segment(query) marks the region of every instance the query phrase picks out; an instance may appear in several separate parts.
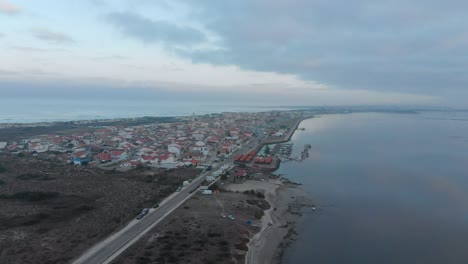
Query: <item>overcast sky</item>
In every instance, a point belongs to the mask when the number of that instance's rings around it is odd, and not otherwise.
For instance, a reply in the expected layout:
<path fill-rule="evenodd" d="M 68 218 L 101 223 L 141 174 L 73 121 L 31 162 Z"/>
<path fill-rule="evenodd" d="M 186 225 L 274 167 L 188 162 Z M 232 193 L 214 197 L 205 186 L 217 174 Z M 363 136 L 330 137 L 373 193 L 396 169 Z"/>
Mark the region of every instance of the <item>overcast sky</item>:
<path fill-rule="evenodd" d="M 363 104 L 417 104 L 468 107 L 468 21 L 467 17 L 468 0 L 397 0 L 389 1 L 367 0 L 242 0 L 231 1 L 203 0 L 158 1 L 146 0 L 0 0 L 0 91 L 24 93 L 29 89 L 42 90 L 46 95 L 60 89 L 66 94 L 67 89 L 82 89 L 87 91 L 92 87 L 125 90 L 129 92 L 145 89 L 167 93 L 234 95 L 238 98 L 245 96 L 262 104 L 279 101 L 286 105 Z"/>

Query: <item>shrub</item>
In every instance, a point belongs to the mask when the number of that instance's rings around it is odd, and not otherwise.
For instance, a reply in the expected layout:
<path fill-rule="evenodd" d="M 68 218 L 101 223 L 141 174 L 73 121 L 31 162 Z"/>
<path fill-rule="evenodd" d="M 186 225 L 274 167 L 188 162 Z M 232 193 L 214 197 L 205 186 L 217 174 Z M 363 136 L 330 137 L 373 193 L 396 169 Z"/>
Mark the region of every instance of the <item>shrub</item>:
<path fill-rule="evenodd" d="M 19 192 L 11 195 L 5 195 L 7 194 L 0 195 L 0 199 L 16 199 L 30 201 L 40 201 L 54 198 L 60 195 L 56 192 Z"/>
<path fill-rule="evenodd" d="M 55 178 L 45 175 L 38 174 L 26 173 L 28 174 L 23 174 L 16 177 L 19 180 L 24 180 L 22 181 L 30 180 L 34 180 L 45 181 L 54 180 Z"/>
<path fill-rule="evenodd" d="M 3 173 L 7 171 L 7 169 L 0 164 L 0 173 Z"/>

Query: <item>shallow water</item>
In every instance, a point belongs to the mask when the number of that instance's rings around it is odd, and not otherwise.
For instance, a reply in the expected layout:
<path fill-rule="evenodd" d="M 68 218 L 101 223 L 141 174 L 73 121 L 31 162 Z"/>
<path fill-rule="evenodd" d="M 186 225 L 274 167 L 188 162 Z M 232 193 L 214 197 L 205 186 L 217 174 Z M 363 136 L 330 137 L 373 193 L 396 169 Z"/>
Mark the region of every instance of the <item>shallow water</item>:
<path fill-rule="evenodd" d="M 296 242 L 285 252 L 283 263 L 317 263 L 321 264 L 336 263 L 468 263 L 468 115 L 459 113 L 387 114 L 366 114 L 328 115 L 302 122 L 301 127 L 305 127 L 306 131 L 296 131 L 292 139 L 295 155 L 299 154 L 305 144 L 312 144 L 310 158 L 302 162 L 284 162 L 278 172 L 295 181 L 303 183 L 305 188 L 318 205 L 318 211 L 306 212 L 297 227 L 298 235 Z"/>

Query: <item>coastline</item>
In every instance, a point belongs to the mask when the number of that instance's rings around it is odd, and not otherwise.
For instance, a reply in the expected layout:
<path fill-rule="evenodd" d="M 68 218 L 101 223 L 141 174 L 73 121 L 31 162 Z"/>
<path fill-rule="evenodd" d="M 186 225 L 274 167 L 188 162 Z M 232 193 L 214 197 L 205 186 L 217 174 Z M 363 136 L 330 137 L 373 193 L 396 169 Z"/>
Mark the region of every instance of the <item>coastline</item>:
<path fill-rule="evenodd" d="M 245 256 L 245 264 L 265 264 L 280 263 L 282 254 L 294 233 L 295 224 L 301 216 L 301 208 L 312 205 L 305 192 L 298 184 L 280 181 L 276 180 L 264 181 L 248 180 L 242 184 L 232 184 L 223 187 L 229 191 L 242 192 L 251 190 L 262 191 L 265 195 L 265 199 L 270 205 L 269 209 L 264 210 L 264 214 L 257 224 L 261 229 L 248 241 L 247 246 L 248 250 Z"/>
<path fill-rule="evenodd" d="M 277 179 L 273 186 L 269 183 L 257 184 L 253 186 L 247 182 L 243 183 L 250 187 L 255 187 L 264 191 L 266 201 L 270 204 L 270 208 L 264 211 L 264 215 L 261 220 L 261 230 L 253 236 L 247 245 L 248 249 L 245 260 L 245 264 L 266 264 L 281 263 L 281 258 L 285 250 L 291 242 L 295 233 L 295 225 L 301 216 L 301 208 L 313 205 L 312 201 L 308 199 L 305 192 L 298 184 Z M 290 141 L 293 135 L 299 126 L 303 121 L 314 117 L 314 116 L 301 118 L 297 121 L 286 137 L 279 140 L 263 142 L 260 147 L 267 144 L 273 144 L 282 143 Z M 280 167 L 280 160 L 276 169 Z"/>

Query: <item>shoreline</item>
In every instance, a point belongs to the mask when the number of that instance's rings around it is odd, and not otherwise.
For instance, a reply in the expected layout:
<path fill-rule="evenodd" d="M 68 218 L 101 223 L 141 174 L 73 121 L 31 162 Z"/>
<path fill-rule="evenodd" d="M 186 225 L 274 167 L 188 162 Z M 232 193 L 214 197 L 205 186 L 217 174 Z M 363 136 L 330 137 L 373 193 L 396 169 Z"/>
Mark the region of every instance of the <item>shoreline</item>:
<path fill-rule="evenodd" d="M 250 190 L 262 191 L 270 207 L 262 212 L 265 214 L 255 223 L 261 229 L 252 236 L 246 245 L 248 249 L 245 256 L 244 264 L 265 264 L 280 263 L 282 253 L 291 239 L 290 235 L 295 233 L 295 224 L 301 216 L 301 208 L 313 205 L 305 192 L 298 184 L 270 179 L 269 181 L 247 180 L 241 184 L 230 184 L 224 187 L 227 191 L 242 192 Z"/>
<path fill-rule="evenodd" d="M 270 204 L 270 208 L 264 211 L 264 215 L 261 220 L 261 230 L 252 237 L 247 245 L 248 249 L 245 260 L 245 264 L 266 264 L 281 263 L 282 255 L 293 239 L 292 237 L 295 233 L 295 225 L 301 216 L 301 208 L 307 206 L 312 206 L 312 202 L 307 198 L 304 190 L 300 188 L 300 184 L 290 182 L 290 181 L 283 182 L 278 179 L 276 183 L 276 187 L 265 188 L 265 200 Z M 300 118 L 291 129 L 286 137 L 278 140 L 262 142 L 259 147 L 269 144 L 275 144 L 289 142 L 301 123 L 305 120 L 316 117 L 314 116 Z M 281 161 L 279 161 L 275 170 L 279 168 Z M 290 209 L 297 208 L 297 213 Z"/>
<path fill-rule="evenodd" d="M 246 264 L 263 264 L 280 263 L 283 252 L 285 248 L 285 242 L 289 240 L 288 236 L 294 232 L 295 224 L 301 216 L 300 213 L 294 212 L 291 209 L 293 203 L 297 202 L 296 199 L 299 198 L 303 201 L 300 207 L 307 206 L 311 202 L 305 197 L 305 193 L 299 186 L 288 183 L 280 185 L 272 191 L 265 195 L 266 200 L 271 205 L 270 209 L 265 210 L 265 214 L 262 218 L 262 229 L 252 237 L 248 244 L 248 251 L 246 255 Z"/>

